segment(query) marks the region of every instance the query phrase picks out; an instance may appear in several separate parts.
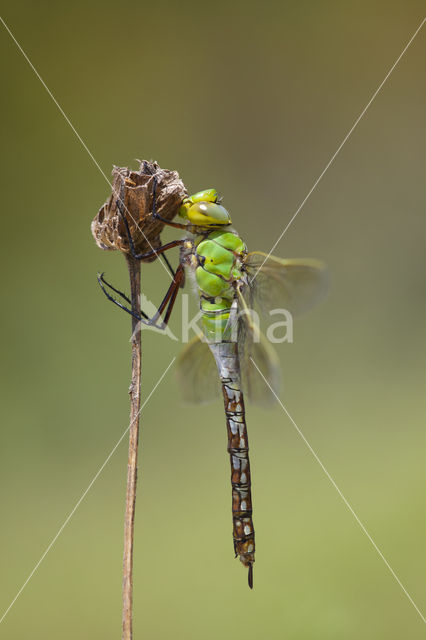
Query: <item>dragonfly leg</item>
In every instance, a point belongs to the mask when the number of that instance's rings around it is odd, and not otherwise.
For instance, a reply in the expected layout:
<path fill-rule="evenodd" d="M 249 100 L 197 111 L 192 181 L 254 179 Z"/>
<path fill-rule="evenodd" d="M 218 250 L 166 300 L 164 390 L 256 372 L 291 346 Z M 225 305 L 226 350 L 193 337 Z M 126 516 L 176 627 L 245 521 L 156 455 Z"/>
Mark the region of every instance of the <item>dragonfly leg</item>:
<path fill-rule="evenodd" d="M 139 321 L 145 324 L 150 324 L 150 317 L 141 310 L 140 309 L 140 314 L 137 314 L 120 302 L 109 293 L 105 287 L 108 287 L 119 295 L 130 304 L 132 303 L 127 296 L 123 293 L 111 285 L 104 279 L 103 274 L 97 275 L 98 282 L 103 292 L 108 300 L 112 302 L 120 308 L 128 313 Z"/>
<path fill-rule="evenodd" d="M 117 289 L 107 281 L 104 277 L 104 273 L 101 273 L 98 277 L 98 282 L 105 293 L 106 293 L 104 288 L 102 287 L 102 283 L 107 287 L 116 293 L 124 300 L 130 305 L 132 304 L 130 299 L 121 291 Z M 140 314 L 147 320 L 149 320 L 149 316 L 141 310 L 140 309 Z"/>
<path fill-rule="evenodd" d="M 173 278 L 175 277 L 175 271 L 170 263 L 165 253 L 163 253 L 162 252 L 161 257 L 168 268 Z"/>
<path fill-rule="evenodd" d="M 165 252 L 175 247 L 183 245 L 186 240 L 184 239 L 180 239 L 178 240 L 172 241 L 161 246 L 157 249 L 154 249 L 150 251 L 146 252 L 142 254 L 132 254 L 133 257 L 138 260 L 153 257 L 157 255 L 161 255 Z M 130 237 L 129 240 L 130 242 Z"/>
<path fill-rule="evenodd" d="M 114 303 L 120 308 L 125 311 L 140 322 L 148 326 L 152 326 L 164 330 L 168 323 L 177 295 L 179 288 L 183 285 L 184 277 L 184 269 L 182 265 L 178 266 L 173 281 L 169 287 L 167 292 L 154 316 L 151 318 L 141 310 L 139 314 L 134 312 L 112 296 L 106 288 L 107 287 L 122 297 L 129 304 L 131 304 L 130 299 L 123 293 L 111 285 L 104 279 L 103 274 L 98 275 L 98 282 L 107 299 Z M 166 313 L 165 317 L 161 324 L 157 323 L 166 308 Z"/>
<path fill-rule="evenodd" d="M 181 263 L 177 268 L 173 282 L 171 284 L 156 313 L 151 320 L 151 324 L 154 326 L 158 326 L 158 328 L 165 329 L 169 321 L 177 296 L 178 290 L 183 286 L 185 273 L 183 265 Z M 165 309 L 166 309 L 165 317 L 161 325 L 156 324 L 160 318 Z"/>

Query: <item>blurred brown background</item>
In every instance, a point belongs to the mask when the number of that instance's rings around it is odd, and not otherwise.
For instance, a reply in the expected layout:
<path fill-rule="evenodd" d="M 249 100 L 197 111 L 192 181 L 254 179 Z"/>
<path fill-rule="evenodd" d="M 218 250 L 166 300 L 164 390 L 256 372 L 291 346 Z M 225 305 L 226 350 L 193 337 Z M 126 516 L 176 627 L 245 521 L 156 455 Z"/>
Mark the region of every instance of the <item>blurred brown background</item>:
<path fill-rule="evenodd" d="M 31 3 L 18 0 L 4 7 L 3 17 L 108 177 L 113 164 L 136 166 L 134 158 L 155 158 L 162 166 L 178 170 L 190 191 L 216 186 L 250 249 L 269 250 L 422 20 L 423 2 L 147 2 Z M 426 298 L 424 184 L 426 26 L 423 28 L 275 251 L 281 257 L 314 256 L 326 260 L 332 276 L 329 300 L 295 325 L 295 343 L 278 347 L 286 381 L 281 399 L 421 610 L 425 611 L 425 344 Z M 110 188 L 3 27 L 0 39 L 3 99 L 2 130 L 2 299 L 1 559 L 0 617 L 128 425 L 129 319 L 106 302 L 97 287 L 96 272 L 103 269 L 114 283 L 128 289 L 123 257 L 97 249 L 90 235 L 90 223 Z M 248 421 L 252 452 L 257 558 L 253 593 L 232 551 L 229 474 L 222 404 L 199 408 L 182 406 L 172 369 L 143 410 L 135 555 L 135 639 L 197 638 L 394 640 L 423 638 L 424 624 L 280 407 L 268 413 L 249 406 Z M 122 537 L 127 446 L 124 440 L 0 626 L 0 636 L 9 639 L 120 638 Z M 144 338 L 143 392 L 146 397 L 181 345 L 148 332 Z M 144 289 L 151 300 L 159 300 L 169 281 L 159 263 L 143 268 Z M 179 333 L 179 308 L 171 325 Z"/>

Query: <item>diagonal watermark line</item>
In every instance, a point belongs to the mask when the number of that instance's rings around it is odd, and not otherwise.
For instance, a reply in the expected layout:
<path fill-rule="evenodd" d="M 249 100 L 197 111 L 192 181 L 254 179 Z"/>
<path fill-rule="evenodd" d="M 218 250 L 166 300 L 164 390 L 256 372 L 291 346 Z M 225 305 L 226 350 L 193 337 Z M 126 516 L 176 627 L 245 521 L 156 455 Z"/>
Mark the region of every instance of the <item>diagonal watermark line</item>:
<path fill-rule="evenodd" d="M 388 72 L 385 77 L 371 97 L 367 104 L 361 112 L 348 132 L 311 188 L 272 247 L 268 254 L 256 272 L 251 281 L 252 283 L 259 272 L 287 231 L 323 177 L 349 138 L 384 85 L 406 52 L 425 23 L 426 18 L 424 18 Z"/>
<path fill-rule="evenodd" d="M 316 453 L 304 435 L 265 377 L 252 357 L 250 355 L 250 359 L 260 375 L 273 394 L 283 410 L 312 454 L 335 489 L 346 506 L 353 516 L 365 535 L 366 535 L 370 542 L 385 564 L 390 572 L 405 594 L 408 599 L 419 615 L 424 623 L 426 623 L 426 619 L 418 607 L 377 545 L 356 513 Z"/>
<path fill-rule="evenodd" d="M 0 20 L 6 30 L 27 62 L 34 73 L 54 103 L 77 138 L 93 162 L 112 190 L 117 199 L 122 205 L 138 229 L 153 252 L 157 253 L 139 225 L 130 212 L 119 194 L 116 193 L 109 179 L 84 141 L 61 106 L 56 99 L 47 85 L 10 29 L 1 16 L 0 15 Z M 160 261 L 169 276 L 171 275 L 164 264 Z"/>
<path fill-rule="evenodd" d="M 142 405 L 137 415 L 130 423 L 117 442 L 81 496 L 42 555 L 27 578 L 10 604 L 5 611 L 0 619 L 1 624 L 37 570 L 42 562 L 49 552 L 76 511 L 111 458 L 128 432 L 134 422 L 141 413 L 144 408 L 159 385 L 162 381 L 177 357 L 173 358 L 151 391 Z"/>

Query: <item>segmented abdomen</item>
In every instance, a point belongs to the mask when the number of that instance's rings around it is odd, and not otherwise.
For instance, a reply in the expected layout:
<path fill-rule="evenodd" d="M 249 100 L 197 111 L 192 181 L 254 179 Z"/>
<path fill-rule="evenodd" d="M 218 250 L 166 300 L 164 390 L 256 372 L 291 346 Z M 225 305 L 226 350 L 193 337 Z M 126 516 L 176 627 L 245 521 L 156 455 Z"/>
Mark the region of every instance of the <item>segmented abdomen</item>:
<path fill-rule="evenodd" d="M 230 455 L 231 467 L 233 531 L 235 553 L 240 559 L 244 566 L 249 567 L 249 584 L 252 588 L 252 566 L 254 562 L 255 541 L 252 514 L 251 484 L 248 439 L 245 417 L 244 398 L 241 390 L 239 365 L 237 344 L 232 341 L 209 345 L 217 364 L 222 386 L 228 434 L 228 451 Z"/>

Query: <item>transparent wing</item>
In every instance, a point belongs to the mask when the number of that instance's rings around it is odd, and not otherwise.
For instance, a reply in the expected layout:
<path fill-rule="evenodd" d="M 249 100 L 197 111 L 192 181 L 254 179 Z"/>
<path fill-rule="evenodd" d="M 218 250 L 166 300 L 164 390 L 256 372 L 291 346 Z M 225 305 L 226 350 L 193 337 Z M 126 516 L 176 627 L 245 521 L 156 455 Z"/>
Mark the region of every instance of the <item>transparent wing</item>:
<path fill-rule="evenodd" d="M 251 402 L 265 406 L 273 404 L 276 400 L 274 393 L 279 394 L 281 385 L 281 375 L 279 361 L 275 351 L 261 332 L 254 319 L 253 315 L 241 293 L 239 293 L 240 308 L 238 334 L 238 345 L 241 373 L 241 377 L 243 392 Z M 264 377 L 260 374 L 259 369 Z"/>
<path fill-rule="evenodd" d="M 264 314 L 275 308 L 284 308 L 294 315 L 302 313 L 313 307 L 325 297 L 328 289 L 328 276 L 324 263 L 313 259 L 281 259 L 258 251 L 247 254 L 245 261 L 249 282 L 249 297 L 250 307 L 255 303 Z"/>
<path fill-rule="evenodd" d="M 177 377 L 184 401 L 191 404 L 199 404 L 211 402 L 220 396 L 220 383 L 216 364 L 213 356 L 206 342 L 203 342 L 199 336 L 195 336 L 182 351 L 177 360 Z"/>

